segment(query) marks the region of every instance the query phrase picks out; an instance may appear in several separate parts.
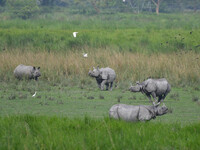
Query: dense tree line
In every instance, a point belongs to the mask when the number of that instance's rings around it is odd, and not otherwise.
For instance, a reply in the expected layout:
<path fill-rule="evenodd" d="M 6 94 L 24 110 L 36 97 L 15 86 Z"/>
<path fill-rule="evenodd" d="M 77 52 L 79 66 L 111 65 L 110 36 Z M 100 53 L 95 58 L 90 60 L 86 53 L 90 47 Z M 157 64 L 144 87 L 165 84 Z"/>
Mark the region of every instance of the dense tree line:
<path fill-rule="evenodd" d="M 168 12 L 181 11 L 186 10 L 186 9 L 195 11 L 198 9 L 200 9 L 200 1 L 198 0 L 151 0 L 124 0 L 126 1 L 120 0 L 39 0 L 40 4 L 43 6 L 55 6 L 74 7 L 72 8 L 77 7 L 77 8 L 81 7 L 82 9 L 86 8 L 90 8 L 90 7 L 94 8 L 97 12 L 102 9 L 108 9 L 115 8 L 121 11 L 156 11 L 156 4 L 158 4 L 159 2 L 160 8 L 160 12 Z"/>
<path fill-rule="evenodd" d="M 51 8 L 57 7 L 68 8 L 66 9 L 72 10 L 76 13 L 89 14 L 106 13 L 127 12 L 139 13 L 142 12 L 152 13 L 156 12 L 158 14 L 161 12 L 168 13 L 188 11 L 192 11 L 194 12 L 198 10 L 200 10 L 200 1 L 198 0 L 144 0 L 0 0 L 0 12 L 6 11 L 10 11 L 11 13 L 20 17 L 24 19 L 29 18 L 33 15 L 39 12 L 44 12 L 50 10 L 54 10 Z"/>

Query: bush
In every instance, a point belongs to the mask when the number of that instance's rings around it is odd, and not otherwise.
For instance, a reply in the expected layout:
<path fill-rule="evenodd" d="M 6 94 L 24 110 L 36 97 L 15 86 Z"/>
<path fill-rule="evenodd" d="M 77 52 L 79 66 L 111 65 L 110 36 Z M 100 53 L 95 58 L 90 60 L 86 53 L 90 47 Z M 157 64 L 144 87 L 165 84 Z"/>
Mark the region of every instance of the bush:
<path fill-rule="evenodd" d="M 39 12 L 39 8 L 35 0 L 18 0 L 14 1 L 12 0 L 8 0 L 8 6 L 10 7 L 11 11 L 12 18 L 13 17 L 18 17 L 24 19 L 28 19 L 34 16 Z"/>
<path fill-rule="evenodd" d="M 0 6 L 5 6 L 6 2 L 6 0 L 0 0 Z"/>

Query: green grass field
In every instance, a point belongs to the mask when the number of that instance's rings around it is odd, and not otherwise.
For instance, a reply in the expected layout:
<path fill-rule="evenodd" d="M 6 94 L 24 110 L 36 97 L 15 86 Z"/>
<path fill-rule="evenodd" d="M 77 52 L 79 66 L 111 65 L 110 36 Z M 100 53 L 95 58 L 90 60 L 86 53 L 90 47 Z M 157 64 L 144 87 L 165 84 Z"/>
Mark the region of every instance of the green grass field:
<path fill-rule="evenodd" d="M 100 48 L 114 49 L 116 51 L 124 51 L 148 53 L 160 52 L 164 52 L 166 53 L 183 50 L 188 51 L 199 51 L 199 40 L 200 34 L 199 29 L 200 29 L 198 13 L 184 14 L 161 14 L 158 16 L 150 14 L 136 14 L 118 13 L 110 15 L 106 14 L 91 16 L 66 14 L 64 15 L 62 11 L 60 14 L 53 14 L 44 16 L 40 15 L 36 18 L 32 20 L 8 19 L 0 22 L 0 50 L 12 50 L 21 49 L 25 51 L 29 50 L 36 51 L 60 51 L 62 52 L 76 50 L 86 50 L 89 48 L 95 49 Z M 73 38 L 72 33 L 75 31 L 79 32 L 77 38 Z"/>
<path fill-rule="evenodd" d="M 200 143 L 200 68 L 200 42 L 200 20 L 199 13 L 165 14 L 156 15 L 150 14 L 135 14 L 125 13 L 90 15 L 69 14 L 65 12 L 56 12 L 54 13 L 41 14 L 32 20 L 13 19 L 5 14 L 0 14 L 0 59 L 0 149 L 39 149 L 43 150 L 50 149 L 115 149 L 153 149 L 164 150 L 169 149 L 198 150 Z M 109 108 L 113 105 L 119 103 L 134 105 L 150 105 L 149 99 L 140 93 L 132 93 L 127 90 L 131 82 L 141 81 L 150 76 L 158 78 L 166 77 L 172 86 L 172 90 L 166 98 L 164 102 L 169 109 L 169 113 L 148 122 L 130 123 L 109 119 L 108 114 Z M 90 67 L 98 66 L 103 67 L 110 66 L 116 70 L 117 76 L 114 91 L 100 91 L 94 79 L 89 78 L 87 74 Z M 13 77 L 13 68 L 22 63 L 28 65 L 41 66 L 42 77 L 37 81 L 19 81 Z M 88 60 L 82 57 L 83 52 L 89 52 Z M 79 32 L 77 38 L 73 38 L 72 32 Z M 36 98 L 31 96 L 37 91 Z"/>
<path fill-rule="evenodd" d="M 39 82 L 31 81 L 27 82 L 23 81 L 7 82 L 1 82 L 0 95 L 0 149 L 198 149 L 200 136 L 200 95 L 199 88 L 192 88 L 188 87 L 182 88 L 178 88 L 172 87 L 172 92 L 165 98 L 165 104 L 169 109 L 169 113 L 163 116 L 158 117 L 154 120 L 144 123 L 129 123 L 122 121 L 110 120 L 108 116 L 109 108 L 116 103 L 120 103 L 136 105 L 150 105 L 148 98 L 139 93 L 132 93 L 126 90 L 129 85 L 125 83 L 119 85 L 112 91 L 100 91 L 93 80 L 84 84 L 80 82 L 72 80 L 68 80 L 60 84 L 56 83 L 40 81 Z M 37 91 L 36 97 L 32 98 L 32 94 Z"/>
<path fill-rule="evenodd" d="M 46 83 L 42 81 L 36 83 L 33 81 L 28 83 L 24 82 L 18 82 L 11 84 L 1 83 L 1 88 L 0 93 L 1 97 L 0 106 L 0 112 L 1 116 L 19 115 L 23 115 L 27 114 L 31 115 L 48 116 L 60 116 L 72 118 L 75 117 L 83 117 L 86 115 L 90 116 L 93 118 L 99 118 L 108 117 L 108 111 L 111 106 L 117 103 L 122 103 L 134 105 L 144 105 L 142 104 L 150 105 L 148 98 L 140 93 L 132 93 L 127 90 L 129 85 L 124 83 L 116 87 L 112 92 L 108 91 L 100 91 L 97 87 L 96 83 L 92 81 L 89 83 L 82 84 L 78 81 L 75 85 L 70 85 L 74 82 L 69 81 L 64 84 L 56 84 Z M 166 97 L 165 103 L 169 108 L 171 113 L 168 114 L 162 117 L 158 117 L 155 121 L 162 121 L 170 123 L 175 122 L 187 123 L 199 121 L 200 117 L 200 93 L 198 88 L 174 88 L 173 86 L 171 93 Z M 37 97 L 31 98 L 35 91 L 37 91 Z"/>
<path fill-rule="evenodd" d="M 47 117 L 25 116 L 20 116 L 16 117 L 8 117 L 4 118 L 0 117 L 0 149 L 50 149 L 54 150 L 67 149 L 118 149 L 116 150 L 125 149 L 153 149 L 157 150 L 172 149 L 199 149 L 200 139 L 199 141 L 200 135 L 199 131 L 200 129 L 200 123 L 196 123 L 183 126 L 181 124 L 177 123 L 172 124 L 168 123 L 150 123 L 152 122 L 144 123 L 128 123 L 120 121 L 111 120 L 106 118 L 100 120 L 96 120 L 86 117 L 82 119 L 74 119 L 54 117 Z"/>

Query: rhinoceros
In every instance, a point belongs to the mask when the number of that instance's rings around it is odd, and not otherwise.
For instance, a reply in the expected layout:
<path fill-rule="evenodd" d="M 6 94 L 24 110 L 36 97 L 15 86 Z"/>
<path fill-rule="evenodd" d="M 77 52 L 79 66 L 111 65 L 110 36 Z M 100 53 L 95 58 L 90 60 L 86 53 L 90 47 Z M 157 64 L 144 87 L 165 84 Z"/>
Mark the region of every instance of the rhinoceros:
<path fill-rule="evenodd" d="M 41 76 L 40 69 L 40 67 L 37 68 L 33 66 L 28 66 L 21 64 L 17 66 L 14 71 L 14 76 L 19 79 L 23 79 L 24 78 L 29 79 L 33 79 L 38 80 L 38 77 Z"/>
<path fill-rule="evenodd" d="M 111 92 L 112 90 L 113 83 L 116 77 L 115 71 L 112 69 L 108 67 L 99 69 L 99 67 L 95 68 L 96 67 L 93 67 L 93 71 L 90 70 L 88 74 L 90 76 L 96 78 L 97 83 L 99 88 L 102 90 L 104 90 L 104 85 L 106 85 L 106 90 L 108 90 L 109 86 L 110 83 L 110 88 Z"/>
<path fill-rule="evenodd" d="M 148 79 L 141 83 L 138 82 L 137 81 L 135 86 L 132 86 L 128 89 L 132 92 L 141 92 L 146 95 L 153 104 L 154 105 L 158 105 L 164 100 L 167 95 L 171 90 L 171 87 L 167 80 L 165 78 L 159 79 L 150 79 L 152 78 Z M 151 99 L 151 95 L 154 99 L 155 101 L 154 103 Z M 158 97 L 158 100 L 155 98 Z"/>
<path fill-rule="evenodd" d="M 160 116 L 166 114 L 168 112 L 168 108 L 163 104 L 162 108 L 161 106 L 138 105 L 136 106 L 132 105 L 120 104 L 116 104 L 112 106 L 109 111 L 109 116 L 110 118 L 119 119 L 119 120 L 121 119 L 123 120 L 132 122 L 137 121 L 148 121 L 157 117 L 155 116 Z"/>

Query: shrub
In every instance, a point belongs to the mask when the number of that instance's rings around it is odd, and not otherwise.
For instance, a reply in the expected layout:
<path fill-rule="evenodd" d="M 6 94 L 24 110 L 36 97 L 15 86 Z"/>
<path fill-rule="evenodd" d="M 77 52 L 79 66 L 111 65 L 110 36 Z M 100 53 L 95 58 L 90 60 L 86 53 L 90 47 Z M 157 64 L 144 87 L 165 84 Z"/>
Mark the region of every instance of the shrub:
<path fill-rule="evenodd" d="M 38 8 L 37 4 L 35 0 L 18 0 L 12 1 L 14 0 L 8 0 L 8 4 L 10 8 L 11 12 L 11 13 L 14 18 L 17 17 L 24 19 L 28 19 L 33 16 L 37 14 L 38 11 L 39 13 L 39 6 Z"/>

